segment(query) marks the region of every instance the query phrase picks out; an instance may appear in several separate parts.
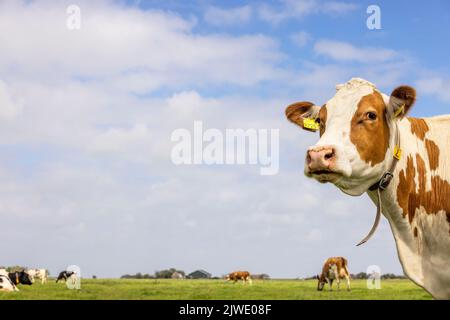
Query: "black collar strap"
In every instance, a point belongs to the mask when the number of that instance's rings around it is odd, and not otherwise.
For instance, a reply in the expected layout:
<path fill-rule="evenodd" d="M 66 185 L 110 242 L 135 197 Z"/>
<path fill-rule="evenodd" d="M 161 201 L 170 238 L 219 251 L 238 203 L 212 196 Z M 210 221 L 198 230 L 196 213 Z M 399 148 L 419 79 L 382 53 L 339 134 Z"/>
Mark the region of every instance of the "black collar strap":
<path fill-rule="evenodd" d="M 379 181 L 372 185 L 369 189 L 371 191 L 377 191 L 377 211 L 376 215 L 375 220 L 371 229 L 365 238 L 360 241 L 357 245 L 358 247 L 368 241 L 373 235 L 378 227 L 381 216 L 382 203 L 381 196 L 381 191 L 384 191 L 389 185 L 394 176 L 393 174 L 395 170 L 397 164 L 401 158 L 402 152 L 400 145 L 400 135 L 398 127 L 397 120 L 394 120 L 395 125 L 394 125 L 396 132 L 394 148 L 393 157 L 391 165 L 388 171 L 383 174 Z"/>

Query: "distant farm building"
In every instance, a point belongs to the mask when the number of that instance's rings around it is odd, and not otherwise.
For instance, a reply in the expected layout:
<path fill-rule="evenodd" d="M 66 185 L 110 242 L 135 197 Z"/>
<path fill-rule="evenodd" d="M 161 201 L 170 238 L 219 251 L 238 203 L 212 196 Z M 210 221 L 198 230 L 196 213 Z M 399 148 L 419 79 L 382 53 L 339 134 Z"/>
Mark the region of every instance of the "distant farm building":
<path fill-rule="evenodd" d="M 191 273 L 187 276 L 190 279 L 207 279 L 211 278 L 212 275 L 211 274 L 204 270 L 197 270 Z"/>
<path fill-rule="evenodd" d="M 269 280 L 270 278 L 271 277 L 267 274 L 252 274 L 251 277 L 252 279 L 263 280 Z"/>

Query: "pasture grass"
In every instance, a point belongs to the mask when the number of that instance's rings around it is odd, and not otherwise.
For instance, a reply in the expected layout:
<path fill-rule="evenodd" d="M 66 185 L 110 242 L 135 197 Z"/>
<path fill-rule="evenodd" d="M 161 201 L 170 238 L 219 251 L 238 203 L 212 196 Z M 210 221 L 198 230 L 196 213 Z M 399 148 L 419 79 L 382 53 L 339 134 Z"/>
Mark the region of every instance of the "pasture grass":
<path fill-rule="evenodd" d="M 382 280 L 380 290 L 371 290 L 367 289 L 365 280 L 352 280 L 352 291 L 346 292 L 344 284 L 339 292 L 335 289 L 331 292 L 327 289 L 321 292 L 316 291 L 316 281 L 312 280 L 254 280 L 252 286 L 239 283 L 234 284 L 223 280 L 155 280 L 151 279 L 141 280 L 119 279 L 82 279 L 80 290 L 70 290 L 62 283 L 55 283 L 54 279 L 43 285 L 36 283 L 31 286 L 19 285 L 20 292 L 0 292 L 0 299 L 35 300 L 64 300 L 68 299 L 83 300 L 95 300 L 99 299 L 114 300 L 128 300 L 157 299 L 164 300 L 191 299 L 234 300 L 238 299 L 261 300 L 302 300 L 306 299 L 323 300 L 338 299 L 375 300 L 406 300 L 431 299 L 431 296 L 422 289 L 408 280 Z"/>

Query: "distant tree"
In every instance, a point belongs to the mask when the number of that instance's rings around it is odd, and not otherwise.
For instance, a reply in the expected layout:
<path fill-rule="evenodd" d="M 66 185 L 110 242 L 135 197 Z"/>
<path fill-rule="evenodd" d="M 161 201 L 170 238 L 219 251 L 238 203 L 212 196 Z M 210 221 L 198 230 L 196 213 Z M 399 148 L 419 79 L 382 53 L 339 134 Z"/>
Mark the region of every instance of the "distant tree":
<path fill-rule="evenodd" d="M 95 275 L 92 276 L 93 279 L 97 279 L 97 276 Z"/>
<path fill-rule="evenodd" d="M 6 268 L 7 272 L 15 272 L 25 270 L 28 268 L 26 267 L 17 265 L 15 266 L 11 266 Z"/>
<path fill-rule="evenodd" d="M 381 277 L 381 279 L 404 279 L 407 278 L 403 275 L 397 275 L 390 273 L 386 273 L 388 274 L 383 274 Z"/>
<path fill-rule="evenodd" d="M 133 275 L 127 274 L 121 276 L 120 278 L 123 279 L 153 279 L 154 277 L 154 276 L 147 274 L 143 274 L 139 272 Z"/>
<path fill-rule="evenodd" d="M 301 278 L 304 280 L 317 280 L 317 276 L 319 275 L 315 275 L 313 276 L 307 277 L 305 278 Z"/>
<path fill-rule="evenodd" d="M 157 271 L 155 271 L 155 278 L 162 279 L 170 279 L 175 272 L 179 273 L 183 275 L 184 278 L 185 276 L 185 272 L 181 270 L 177 270 L 176 268 L 172 268 L 163 270 Z"/>
<path fill-rule="evenodd" d="M 367 273 L 363 272 L 359 272 L 361 273 L 358 273 L 354 275 L 351 276 L 351 278 L 356 279 L 368 279 L 368 277 Z"/>

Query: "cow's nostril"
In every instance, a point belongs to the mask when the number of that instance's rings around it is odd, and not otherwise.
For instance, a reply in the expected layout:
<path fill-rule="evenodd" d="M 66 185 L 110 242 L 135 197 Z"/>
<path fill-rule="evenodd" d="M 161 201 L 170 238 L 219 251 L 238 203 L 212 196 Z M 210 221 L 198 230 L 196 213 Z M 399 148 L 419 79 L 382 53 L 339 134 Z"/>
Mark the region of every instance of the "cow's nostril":
<path fill-rule="evenodd" d="M 329 160 L 333 158 L 334 156 L 334 151 L 331 151 L 327 153 L 324 158 L 326 159 L 324 160 Z"/>

